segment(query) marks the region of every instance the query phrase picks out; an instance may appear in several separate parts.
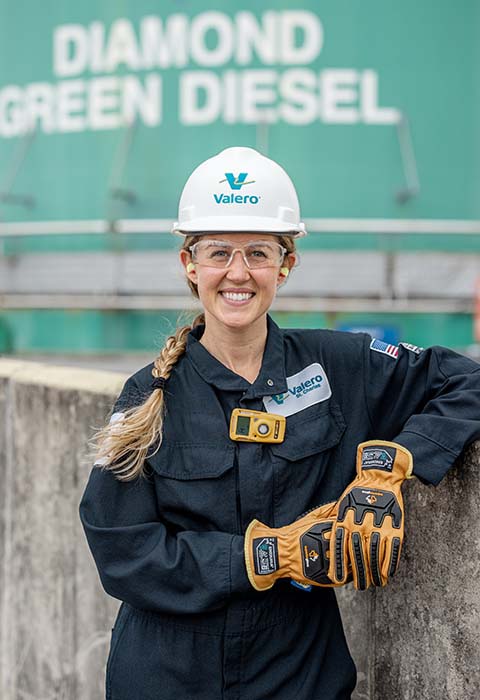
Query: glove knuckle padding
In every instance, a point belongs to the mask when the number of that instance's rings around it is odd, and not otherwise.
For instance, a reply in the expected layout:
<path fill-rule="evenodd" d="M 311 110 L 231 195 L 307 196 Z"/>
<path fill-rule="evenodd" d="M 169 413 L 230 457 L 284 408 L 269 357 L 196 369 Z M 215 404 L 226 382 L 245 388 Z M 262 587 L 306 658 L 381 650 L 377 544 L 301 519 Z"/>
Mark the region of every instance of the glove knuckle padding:
<path fill-rule="evenodd" d="M 329 542 L 325 535 L 327 532 L 331 532 L 332 524 L 331 520 L 313 525 L 310 529 L 301 536 L 300 541 L 301 549 L 303 554 L 302 563 L 303 573 L 305 578 L 312 582 L 330 584 L 331 582 L 327 575 L 329 561 L 327 555 L 329 547 Z"/>
<path fill-rule="evenodd" d="M 392 541 L 391 549 L 391 553 L 388 573 L 388 577 L 393 576 L 396 572 L 398 565 L 400 553 L 401 545 L 401 541 L 399 537 L 394 537 Z"/>
<path fill-rule="evenodd" d="M 334 549 L 331 565 L 329 573 L 337 582 L 344 582 L 346 578 L 347 574 L 346 566 L 344 566 L 346 550 L 346 545 L 345 528 L 338 526 L 335 532 Z"/>
<path fill-rule="evenodd" d="M 371 534 L 370 543 L 370 566 L 372 581 L 375 586 L 383 586 L 380 562 L 381 551 L 380 553 L 381 541 L 380 535 L 377 531 Z"/>
<path fill-rule="evenodd" d="M 367 561 L 365 556 L 363 538 L 359 532 L 353 532 L 351 539 L 351 560 L 355 587 L 360 590 L 365 590 L 368 586 L 368 578 Z"/>
<path fill-rule="evenodd" d="M 339 509 L 338 521 L 343 522 L 349 509 L 353 511 L 355 524 L 361 525 L 367 513 L 372 513 L 374 517 L 374 523 L 376 527 L 382 527 L 385 517 L 388 515 L 392 516 L 392 522 L 393 526 L 399 528 L 401 524 L 402 514 L 397 498 L 393 492 L 356 487 L 342 500 Z"/>

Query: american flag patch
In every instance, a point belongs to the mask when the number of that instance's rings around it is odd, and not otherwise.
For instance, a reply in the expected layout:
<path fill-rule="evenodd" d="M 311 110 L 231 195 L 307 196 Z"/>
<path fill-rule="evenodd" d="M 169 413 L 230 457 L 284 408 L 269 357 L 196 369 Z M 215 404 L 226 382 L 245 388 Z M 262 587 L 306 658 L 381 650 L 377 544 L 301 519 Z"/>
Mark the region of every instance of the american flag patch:
<path fill-rule="evenodd" d="M 385 342 L 374 338 L 370 345 L 370 349 L 381 353 L 386 354 L 394 358 L 398 357 L 399 348 L 395 345 L 389 344 Z"/>

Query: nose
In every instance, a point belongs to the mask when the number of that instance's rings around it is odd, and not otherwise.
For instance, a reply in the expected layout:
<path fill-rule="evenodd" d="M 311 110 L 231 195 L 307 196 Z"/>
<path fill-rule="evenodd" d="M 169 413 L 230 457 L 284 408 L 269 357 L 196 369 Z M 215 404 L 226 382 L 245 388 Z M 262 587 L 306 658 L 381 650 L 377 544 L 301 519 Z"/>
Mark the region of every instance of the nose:
<path fill-rule="evenodd" d="M 227 278 L 234 280 L 244 280 L 249 278 L 250 274 L 249 268 L 246 266 L 245 261 L 242 254 L 240 250 L 234 252 L 232 260 L 227 268 Z"/>

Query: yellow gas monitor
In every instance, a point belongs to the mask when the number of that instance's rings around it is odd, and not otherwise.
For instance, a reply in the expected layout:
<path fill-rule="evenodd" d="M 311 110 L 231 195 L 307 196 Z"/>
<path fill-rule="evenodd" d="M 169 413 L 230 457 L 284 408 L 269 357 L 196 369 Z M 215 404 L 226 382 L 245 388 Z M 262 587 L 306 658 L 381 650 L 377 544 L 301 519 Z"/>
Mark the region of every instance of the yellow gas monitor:
<path fill-rule="evenodd" d="M 230 422 L 230 439 L 237 441 L 262 442 L 271 443 L 280 443 L 284 440 L 286 420 L 284 416 L 260 411 L 235 408 L 232 412 Z"/>

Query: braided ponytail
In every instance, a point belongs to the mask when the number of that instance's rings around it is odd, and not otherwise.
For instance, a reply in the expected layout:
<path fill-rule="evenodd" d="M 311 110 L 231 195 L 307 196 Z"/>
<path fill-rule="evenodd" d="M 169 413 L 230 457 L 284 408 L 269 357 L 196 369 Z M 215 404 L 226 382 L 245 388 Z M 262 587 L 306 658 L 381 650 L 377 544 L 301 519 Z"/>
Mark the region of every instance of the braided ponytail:
<path fill-rule="evenodd" d="M 144 464 L 146 457 L 156 453 L 161 445 L 165 405 L 162 381 L 156 381 L 157 386 L 148 397 L 143 404 L 126 410 L 120 414 L 113 414 L 111 421 L 93 436 L 91 443 L 95 453 L 95 464 L 113 472 L 118 480 L 129 481 L 145 474 Z M 191 324 L 178 328 L 174 334 L 169 337 L 154 363 L 152 374 L 158 380 L 167 380 L 179 358 L 185 352 L 187 337 L 191 329 L 205 321 L 203 313 L 197 316 Z M 153 453 L 149 448 L 157 443 Z"/>
<path fill-rule="evenodd" d="M 157 452 L 161 444 L 165 405 L 163 385 L 170 375 L 177 361 L 185 351 L 187 335 L 192 328 L 205 322 L 205 317 L 202 312 L 194 319 L 193 324 L 180 327 L 167 340 L 159 355 L 155 360 L 152 372 L 154 378 L 154 389 L 143 404 L 112 416 L 110 423 L 96 433 L 90 443 L 94 452 L 96 465 L 112 471 L 118 480 L 129 481 L 141 476 L 146 476 L 144 466 L 145 458 Z M 294 240 L 291 236 L 279 236 L 278 241 L 287 249 L 287 254 L 296 252 Z M 191 235 L 185 237 L 182 248 L 187 251 L 191 245 L 200 240 L 199 236 Z M 194 297 L 199 298 L 197 285 L 187 278 L 187 282 Z M 153 452 L 149 451 L 155 445 Z"/>

